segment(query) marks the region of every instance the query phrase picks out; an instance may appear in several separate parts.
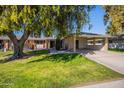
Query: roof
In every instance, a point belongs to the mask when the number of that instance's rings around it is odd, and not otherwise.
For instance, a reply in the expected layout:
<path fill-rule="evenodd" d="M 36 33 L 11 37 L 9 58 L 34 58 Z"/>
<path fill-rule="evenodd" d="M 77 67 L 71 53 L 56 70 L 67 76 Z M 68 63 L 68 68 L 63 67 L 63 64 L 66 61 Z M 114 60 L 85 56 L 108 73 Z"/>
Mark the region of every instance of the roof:
<path fill-rule="evenodd" d="M 55 38 L 51 37 L 38 38 L 33 37 L 29 37 L 28 40 L 55 40 Z M 0 36 L 0 40 L 10 40 L 8 36 Z M 17 37 L 19 39 L 22 37 Z"/>
<path fill-rule="evenodd" d="M 109 37 L 113 37 L 114 36 L 106 35 L 98 34 L 94 33 L 82 32 L 79 34 L 78 35 L 79 37 L 83 37 L 92 38 L 96 38 L 94 37 L 98 38 L 96 37 L 100 38 L 101 37 L 102 38 L 107 37 L 111 38 Z M 51 37 L 37 38 L 33 37 L 29 37 L 28 40 L 55 40 L 56 38 Z M 0 40 L 8 40 L 10 39 L 6 36 L 2 36 L 1 35 Z M 72 33 L 67 36 L 66 37 L 74 35 L 77 35 L 75 33 Z M 17 37 L 19 39 L 22 37 Z"/>
<path fill-rule="evenodd" d="M 85 37 L 89 38 L 96 37 L 112 37 L 112 36 L 105 34 L 107 35 L 93 33 L 84 32 L 80 32 L 82 33 L 78 34 L 79 37 Z M 67 36 L 77 35 L 75 33 L 72 33 Z"/>
<path fill-rule="evenodd" d="M 6 36 L 0 36 L 0 40 L 8 40 L 10 39 Z"/>
<path fill-rule="evenodd" d="M 28 40 L 55 40 L 55 38 L 51 37 L 38 38 L 33 37 L 29 37 Z"/>

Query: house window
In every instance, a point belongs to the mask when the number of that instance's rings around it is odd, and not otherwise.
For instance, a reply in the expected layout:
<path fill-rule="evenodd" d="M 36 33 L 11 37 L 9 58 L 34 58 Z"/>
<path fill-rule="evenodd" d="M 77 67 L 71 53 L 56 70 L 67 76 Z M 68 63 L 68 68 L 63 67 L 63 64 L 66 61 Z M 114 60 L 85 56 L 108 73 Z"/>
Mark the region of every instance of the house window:
<path fill-rule="evenodd" d="M 122 34 L 124 34 L 124 23 L 122 23 Z"/>
<path fill-rule="evenodd" d="M 122 27 L 122 33 L 124 33 L 124 27 Z"/>

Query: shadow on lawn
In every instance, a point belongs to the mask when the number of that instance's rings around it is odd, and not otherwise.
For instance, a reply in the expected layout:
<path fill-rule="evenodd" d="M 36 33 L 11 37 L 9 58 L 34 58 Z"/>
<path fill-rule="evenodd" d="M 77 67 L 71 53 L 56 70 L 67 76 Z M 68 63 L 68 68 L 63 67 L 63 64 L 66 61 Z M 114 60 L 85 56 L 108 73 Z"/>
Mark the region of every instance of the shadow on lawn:
<path fill-rule="evenodd" d="M 47 50 L 36 50 L 34 51 L 26 51 L 25 56 L 22 58 L 18 58 L 18 60 L 21 59 L 26 59 L 30 57 L 39 55 L 48 54 L 50 52 Z M 2 56 L 7 58 L 1 59 L 0 60 L 0 64 L 11 62 L 14 60 L 10 60 L 8 59 L 10 58 L 12 54 L 9 54 Z M 13 59 L 15 60 L 17 59 Z"/>
<path fill-rule="evenodd" d="M 6 61 L 5 59 L 0 59 L 0 64 L 6 63 L 10 61 Z"/>
<path fill-rule="evenodd" d="M 10 56 L 13 54 L 11 53 L 9 54 L 7 54 L 2 57 Z"/>
<path fill-rule="evenodd" d="M 12 61 L 13 60 L 9 60 L 8 61 L 9 57 L 2 59 L 0 59 L 0 64 L 2 64 L 7 63 Z"/>
<path fill-rule="evenodd" d="M 43 58 L 35 60 L 28 62 L 29 63 L 37 62 L 46 61 L 59 62 L 68 62 L 72 60 L 78 56 L 80 55 L 76 53 L 74 54 L 54 54 L 46 56 Z"/>
<path fill-rule="evenodd" d="M 27 54 L 34 55 L 39 55 L 44 54 L 48 54 L 50 52 L 47 50 L 36 50 L 34 51 L 28 51 Z"/>

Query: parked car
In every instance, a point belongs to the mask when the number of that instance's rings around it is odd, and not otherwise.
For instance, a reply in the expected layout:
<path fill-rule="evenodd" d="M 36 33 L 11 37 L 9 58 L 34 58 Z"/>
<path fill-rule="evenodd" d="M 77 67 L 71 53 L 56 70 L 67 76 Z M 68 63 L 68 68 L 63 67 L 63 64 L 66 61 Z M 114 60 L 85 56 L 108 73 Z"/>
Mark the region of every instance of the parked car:
<path fill-rule="evenodd" d="M 124 44 L 112 43 L 110 45 L 109 43 L 109 48 L 112 49 L 122 49 L 123 51 L 124 47 Z"/>

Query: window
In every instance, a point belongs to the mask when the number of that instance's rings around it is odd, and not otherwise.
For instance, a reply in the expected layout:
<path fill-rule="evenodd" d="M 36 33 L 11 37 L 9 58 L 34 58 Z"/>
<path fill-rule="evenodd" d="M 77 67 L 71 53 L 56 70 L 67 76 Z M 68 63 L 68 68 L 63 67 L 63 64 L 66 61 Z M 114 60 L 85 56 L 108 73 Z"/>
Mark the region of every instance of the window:
<path fill-rule="evenodd" d="M 122 23 L 122 34 L 124 34 L 124 23 Z"/>
<path fill-rule="evenodd" d="M 122 27 L 122 33 L 124 33 L 124 27 Z"/>

